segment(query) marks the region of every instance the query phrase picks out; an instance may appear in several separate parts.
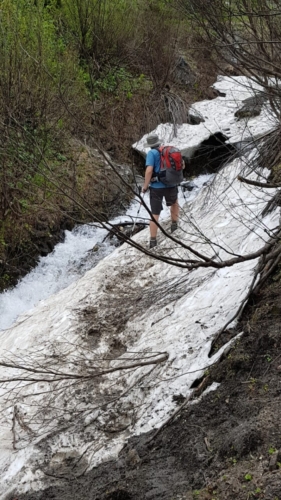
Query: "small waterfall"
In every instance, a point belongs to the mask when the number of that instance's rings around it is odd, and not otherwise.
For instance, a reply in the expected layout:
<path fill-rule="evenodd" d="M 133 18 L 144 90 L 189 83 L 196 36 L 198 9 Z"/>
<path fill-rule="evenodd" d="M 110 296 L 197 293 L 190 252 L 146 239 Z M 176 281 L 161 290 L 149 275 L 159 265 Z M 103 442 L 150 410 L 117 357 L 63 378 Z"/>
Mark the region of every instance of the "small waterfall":
<path fill-rule="evenodd" d="M 72 232 L 66 230 L 64 242 L 57 244 L 52 253 L 45 257 L 41 257 L 38 265 L 13 288 L 0 294 L 0 330 L 4 330 L 10 327 L 21 314 L 33 308 L 41 301 L 65 288 L 82 276 L 116 248 L 116 239 L 105 238 L 108 234 L 106 230 L 94 224 L 76 226 Z M 111 223 L 134 221 L 137 216 L 140 221 L 147 220 L 147 213 L 143 206 L 140 210 L 138 199 L 134 199 L 123 216 L 110 220 Z M 179 188 L 179 200 L 180 204 L 195 197 L 204 183 L 209 179 L 211 175 L 203 175 L 195 180 L 196 187 L 193 191 L 184 193 Z M 169 215 L 169 210 L 165 205 L 160 217 L 164 218 Z M 149 206 L 149 195 L 145 194 L 145 201 Z"/>

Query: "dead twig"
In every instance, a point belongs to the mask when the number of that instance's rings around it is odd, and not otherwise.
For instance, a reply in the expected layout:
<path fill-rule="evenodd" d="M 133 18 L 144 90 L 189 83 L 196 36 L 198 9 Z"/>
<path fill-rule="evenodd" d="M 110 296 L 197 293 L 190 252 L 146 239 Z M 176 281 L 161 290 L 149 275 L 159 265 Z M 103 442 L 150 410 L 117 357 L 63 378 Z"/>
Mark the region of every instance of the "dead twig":
<path fill-rule="evenodd" d="M 279 254 L 275 260 L 270 262 L 272 263 L 271 264 L 264 274 L 262 276 L 255 290 L 256 293 L 260 291 L 261 287 L 267 279 L 273 272 L 281 261 L 281 253 L 279 253 Z"/>
<path fill-rule="evenodd" d="M 53 375 L 54 378 L 32 378 L 28 376 L 12 377 L 5 379 L 0 380 L 0 383 L 8 383 L 16 381 L 37 382 L 46 382 L 51 383 L 60 381 L 65 380 L 71 380 L 75 379 L 80 380 L 87 380 L 95 378 L 112 373 L 117 371 L 128 370 L 139 367 L 144 366 L 160 363 L 167 360 L 169 356 L 168 353 L 163 353 L 161 357 L 157 359 L 149 359 L 146 361 L 139 361 L 126 366 L 127 365 L 122 365 L 99 371 L 95 371 L 86 375 L 81 375 L 73 373 L 72 374 L 64 372 L 55 372 L 52 370 L 48 370 L 48 368 L 43 370 L 37 370 L 14 364 L 2 362 L 0 362 L 0 366 L 18 369 L 25 371 L 39 374 L 43 373 L 47 375 Z"/>
<path fill-rule="evenodd" d="M 240 182 L 259 187 L 266 188 L 280 188 L 281 186 L 280 184 L 268 183 L 262 183 L 260 182 L 247 179 L 239 175 L 237 178 Z"/>
<path fill-rule="evenodd" d="M 13 445 L 13 449 L 16 450 L 16 441 L 15 428 L 16 418 L 17 410 L 17 406 L 15 405 L 13 409 L 12 426 L 13 442 L 12 440 Z"/>
<path fill-rule="evenodd" d="M 207 450 L 210 452 L 212 451 L 211 448 L 209 441 L 207 437 L 205 437 L 204 440 Z"/>

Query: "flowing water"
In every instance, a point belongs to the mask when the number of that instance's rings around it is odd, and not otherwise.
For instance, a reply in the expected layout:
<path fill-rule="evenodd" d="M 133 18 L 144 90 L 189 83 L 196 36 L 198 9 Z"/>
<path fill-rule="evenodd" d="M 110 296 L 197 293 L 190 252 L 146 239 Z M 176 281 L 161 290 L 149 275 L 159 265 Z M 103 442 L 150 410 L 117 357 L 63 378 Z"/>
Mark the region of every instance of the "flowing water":
<path fill-rule="evenodd" d="M 107 238 L 108 232 L 104 229 L 91 224 L 76 227 L 72 232 L 65 230 L 65 238 L 63 242 L 56 245 L 52 253 L 45 257 L 41 257 L 37 266 L 19 282 L 15 288 L 4 292 L 0 295 L 0 331 L 9 328 L 19 315 L 35 307 L 40 301 L 65 288 L 80 277 L 116 248 L 116 238 Z M 123 216 L 113 219 L 112 223 L 138 220 L 147 222 L 147 214 L 143 206 L 140 207 L 139 202 L 134 199 Z M 190 200 L 196 196 L 202 186 L 211 176 L 203 175 L 195 180 L 196 188 L 191 192 L 179 190 L 179 200 L 181 205 L 186 199 Z M 165 205 L 161 217 L 168 217 L 169 211 Z M 145 201 L 149 204 L 148 194 L 145 194 Z"/>

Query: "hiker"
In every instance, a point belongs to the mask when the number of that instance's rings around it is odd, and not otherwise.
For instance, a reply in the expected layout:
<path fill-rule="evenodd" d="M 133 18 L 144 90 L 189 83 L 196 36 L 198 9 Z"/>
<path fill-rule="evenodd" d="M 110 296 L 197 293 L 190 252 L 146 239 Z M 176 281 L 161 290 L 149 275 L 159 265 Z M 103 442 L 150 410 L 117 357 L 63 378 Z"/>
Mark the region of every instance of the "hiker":
<path fill-rule="evenodd" d="M 151 211 L 155 220 L 159 220 L 160 213 L 163 208 L 162 202 L 164 197 L 167 205 L 170 207 L 171 217 L 171 232 L 173 233 L 178 227 L 179 206 L 178 201 L 178 189 L 176 184 L 172 186 L 167 186 L 156 177 L 160 170 L 160 153 L 158 149 L 162 142 L 162 140 L 155 134 L 154 134 L 147 137 L 147 142 L 144 147 L 149 147 L 151 148 L 146 157 L 146 166 L 145 179 L 142 191 L 143 194 L 150 188 L 150 199 Z M 154 248 L 157 244 L 157 225 L 151 219 L 150 224 L 150 248 Z"/>

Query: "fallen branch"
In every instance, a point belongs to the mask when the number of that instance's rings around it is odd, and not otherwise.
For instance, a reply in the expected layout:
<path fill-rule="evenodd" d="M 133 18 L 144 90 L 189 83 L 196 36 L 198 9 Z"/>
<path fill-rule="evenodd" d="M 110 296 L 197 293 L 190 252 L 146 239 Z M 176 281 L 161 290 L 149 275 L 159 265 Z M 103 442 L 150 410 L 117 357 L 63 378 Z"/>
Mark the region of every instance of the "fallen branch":
<path fill-rule="evenodd" d="M 126 238 L 128 238 L 139 232 L 147 227 L 149 223 L 147 222 L 134 222 L 132 222 L 128 221 L 120 223 L 112 224 L 110 228 L 108 228 L 108 233 L 102 241 L 102 244 L 107 238 L 111 238 L 115 235 L 123 244 L 126 240 Z M 124 230 L 123 229 L 123 228 L 128 228 Z"/>
<path fill-rule="evenodd" d="M 263 274 L 258 284 L 255 289 L 256 294 L 260 289 L 263 284 L 270 275 L 276 268 L 280 262 L 281 260 L 281 253 L 279 253 L 276 259 L 272 261 L 270 261 L 270 265 L 271 264 Z"/>
<path fill-rule="evenodd" d="M 205 437 L 204 440 L 207 450 L 207 451 L 211 452 L 212 451 L 209 441 L 207 437 Z"/>
<path fill-rule="evenodd" d="M 92 408 L 91 408 L 90 412 L 92 413 L 94 411 L 98 409 L 103 409 L 112 404 L 118 401 L 125 396 L 138 384 L 146 377 L 151 374 L 151 372 L 155 369 L 156 365 L 155 364 L 148 372 L 144 374 L 138 379 L 127 389 L 123 392 L 123 393 L 107 402 L 103 403 Z M 84 426 L 85 428 L 91 425 L 96 419 L 96 417 L 92 419 Z"/>
<path fill-rule="evenodd" d="M 15 405 L 13 409 L 12 426 L 13 442 L 12 440 L 13 445 L 13 449 L 16 450 L 16 441 L 15 428 L 16 418 L 17 410 L 17 406 Z"/>
<path fill-rule="evenodd" d="M 239 175 L 237 178 L 239 181 L 247 184 L 259 187 L 266 188 L 280 188 L 281 186 L 280 184 L 266 183 L 262 183 L 257 181 L 253 181 L 245 178 Z"/>
<path fill-rule="evenodd" d="M 134 368 L 138 368 L 142 366 L 157 364 L 167 360 L 169 356 L 168 353 L 163 353 L 162 356 L 154 360 L 150 358 L 145 361 L 141 361 L 127 365 L 122 365 L 84 375 L 80 375 L 76 374 L 50 370 L 49 371 L 47 367 L 45 370 L 39 370 L 26 367 L 10 363 L 0 362 L 0 366 L 17 369 L 33 373 L 43 373 L 46 375 L 53 375 L 55 378 L 33 378 L 26 376 L 16 377 L 12 377 L 5 379 L 0 379 L 0 383 L 8 383 L 17 381 L 36 382 L 46 382 L 51 383 L 60 381 L 65 380 L 87 380 L 91 379 L 112 373 L 117 371 L 128 370 Z"/>

